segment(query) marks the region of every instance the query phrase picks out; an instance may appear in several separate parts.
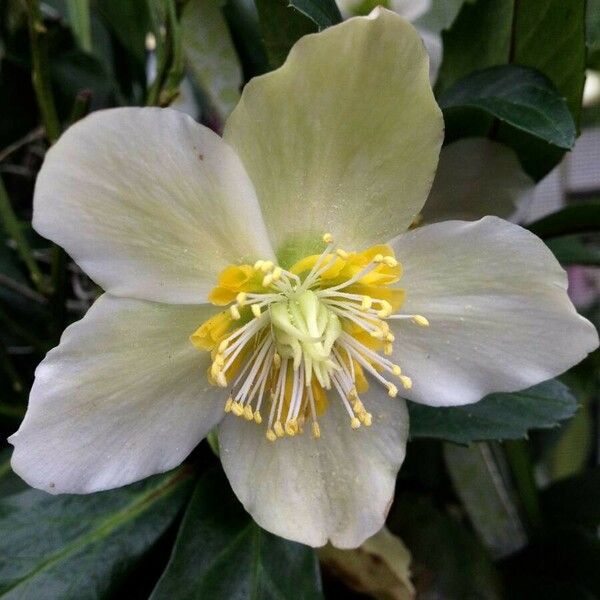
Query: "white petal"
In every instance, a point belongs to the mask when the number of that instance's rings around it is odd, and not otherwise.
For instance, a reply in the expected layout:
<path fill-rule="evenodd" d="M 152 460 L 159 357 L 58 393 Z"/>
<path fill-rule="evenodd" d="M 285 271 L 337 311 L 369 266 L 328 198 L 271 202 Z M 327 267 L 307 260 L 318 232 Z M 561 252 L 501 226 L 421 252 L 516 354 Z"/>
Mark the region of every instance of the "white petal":
<path fill-rule="evenodd" d="M 244 259 L 273 257 L 252 185 L 235 153 L 213 132 L 175 110 L 152 108 L 120 108 L 95 112 L 69 129 L 48 153 L 36 184 L 33 223 L 37 231 L 65 248 L 84 270 L 105 289 L 115 295 L 183 304 L 202 302 L 214 284 L 218 273 L 225 265 Z"/>
<path fill-rule="evenodd" d="M 442 149 L 434 183 L 422 213 L 425 222 L 432 223 L 452 219 L 475 220 L 487 215 L 493 215 L 507 218 L 515 213 L 519 205 L 525 202 L 533 192 L 535 184 L 524 172 L 514 152 L 508 147 L 484 138 L 465 138 L 448 145 Z"/>
<path fill-rule="evenodd" d="M 404 459 L 408 425 L 408 415 L 404 401 L 390 398 L 379 390 L 366 395 L 362 400 L 373 415 L 373 426 L 351 430 L 348 416 L 338 399 L 331 396 L 327 412 L 319 419 L 322 437 L 315 441 L 307 430 L 303 435 L 270 442 L 265 437 L 265 429 L 231 416 L 224 419 L 219 428 L 219 442 L 222 462 L 233 489 L 247 510 L 260 526 L 280 536 L 313 546 L 322 546 L 329 540 L 337 547 L 345 548 L 356 547 L 382 527 L 393 498 L 396 475 Z"/>
<path fill-rule="evenodd" d="M 206 373 L 210 357 L 194 350 L 188 337 L 211 312 L 208 307 L 164 305 L 134 300 L 115 298 L 105 295 L 96 302 L 83 319 L 65 330 L 59 346 L 51 351 L 37 369 L 26 416 L 18 432 L 8 440 L 15 446 L 12 461 L 12 468 L 31 485 L 52 493 L 86 493 L 119 486 L 177 466 L 219 420 L 223 413 L 224 393 L 208 385 Z"/>
<path fill-rule="evenodd" d="M 417 31 L 402 18 L 388 10 L 377 8 L 367 17 L 353 18 L 317 34 L 305 36 L 295 45 L 281 68 L 251 81 L 244 89 L 241 100 L 227 122 L 224 137 L 238 152 L 255 186 L 274 246 L 281 262 L 287 264 L 322 248 L 322 234 L 330 231 L 340 245 L 357 248 L 379 243 L 405 230 L 422 207 L 432 184 L 443 134 L 443 121 L 429 84 L 426 52 Z"/>
<path fill-rule="evenodd" d="M 558 375 L 581 360 L 598 345 L 598 335 L 592 324 L 577 314 L 567 294 L 566 274 L 541 240 L 525 230 L 495 217 L 488 217 L 475 222 L 452 221 L 423 227 L 399 237 L 391 243 L 405 269 L 401 284 L 406 291 L 406 301 L 401 310 L 410 314 L 423 314 L 431 324 L 425 329 L 406 321 L 395 321 L 396 353 L 394 359 L 413 380 L 413 388 L 404 394 L 409 399 L 432 405 L 457 405 L 475 402 L 490 392 L 507 392 L 525 388 Z"/>

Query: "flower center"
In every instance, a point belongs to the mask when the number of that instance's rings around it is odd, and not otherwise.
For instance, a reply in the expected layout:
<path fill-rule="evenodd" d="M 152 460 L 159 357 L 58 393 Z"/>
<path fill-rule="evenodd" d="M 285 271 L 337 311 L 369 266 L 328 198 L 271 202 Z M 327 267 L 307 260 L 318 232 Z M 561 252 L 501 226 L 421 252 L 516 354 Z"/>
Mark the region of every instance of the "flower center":
<path fill-rule="evenodd" d="M 402 269 L 390 247 L 376 246 L 358 253 L 335 248 L 330 233 L 322 237 L 327 246 L 321 255 L 307 256 L 287 271 L 269 261 L 258 260 L 254 265 L 229 266 L 220 274 L 218 283 L 208 298 L 215 305 L 229 307 L 202 324 L 190 339 L 198 349 L 211 352 L 212 362 L 208 375 L 211 383 L 230 390 L 224 411 L 259 424 L 263 423 L 263 409 L 268 416 L 265 436 L 272 441 L 303 432 L 305 424 L 310 420 L 313 437 L 321 437 L 319 418 L 326 411 L 330 394 L 343 403 L 353 429 L 371 425 L 372 417 L 359 396 L 368 389 L 367 374 L 386 387 L 389 397 L 395 397 L 399 390 L 392 380 L 397 380 L 406 390 L 413 386 L 411 380 L 391 359 L 395 338 L 388 321 L 406 319 L 419 326 L 429 326 L 424 316 L 397 313 L 404 300 L 404 290 L 392 286 L 400 280 Z"/>

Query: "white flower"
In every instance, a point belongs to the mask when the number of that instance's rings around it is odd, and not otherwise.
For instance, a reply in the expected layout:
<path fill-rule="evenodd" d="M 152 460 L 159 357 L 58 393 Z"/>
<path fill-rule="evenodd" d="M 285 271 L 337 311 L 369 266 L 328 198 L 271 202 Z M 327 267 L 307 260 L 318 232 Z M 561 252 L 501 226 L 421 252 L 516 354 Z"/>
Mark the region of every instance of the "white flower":
<path fill-rule="evenodd" d="M 119 486 L 176 466 L 213 427 L 217 426 L 222 463 L 237 496 L 260 525 L 279 535 L 319 547 L 329 539 L 336 547 L 354 547 L 381 528 L 393 496 L 396 474 L 404 458 L 408 424 L 404 398 L 437 406 L 474 403 L 489 392 L 518 390 L 550 378 L 582 359 L 599 341 L 592 325 L 577 315 L 566 294 L 566 275 L 541 241 L 523 229 L 492 216 L 473 223 L 451 221 L 406 232 L 421 209 L 433 179 L 443 132 L 442 118 L 429 85 L 426 55 L 416 30 L 396 14 L 379 8 L 367 18 L 357 18 L 299 40 L 282 68 L 250 82 L 227 123 L 223 140 L 181 113 L 172 110 L 127 108 L 96 112 L 68 130 L 47 156 L 35 189 L 34 227 L 61 245 L 106 291 L 82 320 L 67 328 L 60 343 L 38 367 L 27 414 L 14 436 L 13 468 L 30 484 L 50 492 L 84 493 Z"/>

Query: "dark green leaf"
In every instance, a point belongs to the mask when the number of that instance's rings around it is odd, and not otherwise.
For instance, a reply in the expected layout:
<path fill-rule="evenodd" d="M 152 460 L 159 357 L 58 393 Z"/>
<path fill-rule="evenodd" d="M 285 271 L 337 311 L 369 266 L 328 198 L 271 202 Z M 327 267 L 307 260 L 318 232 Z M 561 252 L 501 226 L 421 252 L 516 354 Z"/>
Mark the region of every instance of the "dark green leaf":
<path fill-rule="evenodd" d="M 509 61 L 511 33 L 514 0 L 478 0 L 473 3 L 464 3 L 450 30 L 443 33 L 444 57 L 437 80 L 436 90 L 441 93 L 473 72 L 485 69 L 491 66 L 505 64 Z"/>
<path fill-rule="evenodd" d="M 527 225 L 527 228 L 539 237 L 543 239 L 558 236 L 584 232 L 589 232 L 600 231 L 600 203 L 592 204 L 580 204 L 569 206 Z"/>
<path fill-rule="evenodd" d="M 316 32 L 341 21 L 341 16 L 334 0 L 256 0 L 261 29 L 270 63 L 273 68 L 280 66 L 285 60 L 292 46 L 304 35 Z"/>
<path fill-rule="evenodd" d="M 413 557 L 412 569 L 415 576 L 415 583 L 423 598 L 468 599 L 493 600 L 501 598 L 497 573 L 487 550 L 475 536 L 454 516 L 446 513 L 434 506 L 430 498 L 405 492 L 398 495 L 391 508 L 387 523 L 389 529 L 400 537 L 410 550 Z"/>
<path fill-rule="evenodd" d="M 600 235 L 567 235 L 546 240 L 546 243 L 559 262 L 564 265 L 577 265 L 600 266 Z"/>
<path fill-rule="evenodd" d="M 473 73 L 455 84 L 439 97 L 439 103 L 444 111 L 447 123 L 452 120 L 453 112 L 468 109 L 479 109 L 512 126 L 560 148 L 568 149 L 573 146 L 575 139 L 575 125 L 566 103 L 548 79 L 534 70 L 510 65 L 494 67 Z"/>
<path fill-rule="evenodd" d="M 277 68 L 284 62 L 292 46 L 303 36 L 318 31 L 318 27 L 315 22 L 291 6 L 287 0 L 256 0 L 261 29 L 268 57 L 272 68 Z"/>
<path fill-rule="evenodd" d="M 589 67 L 596 70 L 600 70 L 600 0 L 587 0 L 586 29 L 586 43 L 588 51 L 587 56 L 587 63 Z"/>
<path fill-rule="evenodd" d="M 597 466 L 583 473 L 555 483 L 545 490 L 541 496 L 542 504 L 548 522 L 567 525 L 577 525 L 595 530 L 600 526 L 600 466 Z"/>
<path fill-rule="evenodd" d="M 584 75 L 585 50 L 584 29 L 584 3 L 579 0 L 478 0 L 473 4 L 465 4 L 450 30 L 444 34 L 444 58 L 436 88 L 438 92 L 443 92 L 459 80 L 475 71 L 496 65 L 513 64 L 536 69 L 547 77 L 566 101 L 576 126 L 579 122 Z M 476 135 L 488 135 L 511 146 L 517 153 L 526 171 L 536 179 L 540 179 L 561 160 L 564 151 L 505 123 L 495 126 L 490 117 L 471 111 L 461 117 L 460 123 L 448 131 L 447 141 L 461 137 Z"/>
<path fill-rule="evenodd" d="M 62 600 L 66 598 L 91 599 L 108 596 L 131 568 L 157 541 L 173 521 L 188 496 L 192 479 L 190 470 L 183 468 L 121 489 L 82 496 L 65 495 L 53 496 L 33 489 L 6 497 L 0 503 L 0 598 L 5 599 L 27 599 Z"/>
<path fill-rule="evenodd" d="M 330 26 L 341 22 L 341 15 L 335 0 L 289 0 L 289 5 L 294 8 L 313 21 L 317 26 L 320 31 Z"/>
<path fill-rule="evenodd" d="M 284 540 L 266 532 L 256 525 L 235 498 L 223 473 L 215 469 L 205 474 L 199 481 L 182 523 L 169 564 L 152 595 L 150 600 L 190 600 L 194 599 L 229 600 L 282 600 L 288 598 L 314 600 L 322 597 L 319 573 L 314 551 L 302 545 Z"/>
<path fill-rule="evenodd" d="M 456 407 L 431 407 L 409 402 L 411 438 L 438 438 L 462 444 L 483 440 L 517 439 L 526 437 L 529 429 L 552 427 L 557 426 L 559 422 L 572 416 L 577 408 L 577 402 L 566 386 L 558 381 L 551 380 L 523 391 L 508 394 L 492 394 L 475 404 Z"/>

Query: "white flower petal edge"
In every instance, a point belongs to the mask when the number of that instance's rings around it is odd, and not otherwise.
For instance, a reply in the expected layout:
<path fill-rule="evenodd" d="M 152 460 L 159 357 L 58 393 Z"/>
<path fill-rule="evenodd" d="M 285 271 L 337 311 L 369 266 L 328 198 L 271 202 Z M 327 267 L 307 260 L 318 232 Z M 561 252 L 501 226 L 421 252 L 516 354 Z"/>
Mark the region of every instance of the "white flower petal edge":
<path fill-rule="evenodd" d="M 405 270 L 400 284 L 406 291 L 405 312 L 423 314 L 431 325 L 424 329 L 398 323 L 394 329 L 397 340 L 394 359 L 414 381 L 412 389 L 402 394 L 409 399 L 435 406 L 470 404 L 493 392 L 508 392 L 526 388 L 557 375 L 578 362 L 598 346 L 598 335 L 593 325 L 577 314 L 567 294 L 566 273 L 540 239 L 522 228 L 495 217 L 487 217 L 475 222 L 450 221 L 423 227 L 400 236 L 390 242 Z"/>
<path fill-rule="evenodd" d="M 258 524 L 277 535 L 316 547 L 324 545 L 329 540 L 338 548 L 354 548 L 382 528 L 393 498 L 396 475 L 404 459 L 408 428 L 408 414 L 403 399 L 389 399 L 386 393 L 375 388 L 364 397 L 373 415 L 373 426 L 355 431 L 347 425 L 347 417 L 340 402 L 330 402 L 326 413 L 320 418 L 322 438 L 316 440 L 304 434 L 274 444 L 256 432 L 255 426 L 241 419 L 225 418 L 219 428 L 219 442 L 222 464 L 235 493 Z"/>
<path fill-rule="evenodd" d="M 435 180 L 427 201 L 421 213 L 425 222 L 432 223 L 452 219 L 475 220 L 487 215 L 494 215 L 512 220 L 518 209 L 530 199 L 535 187 L 534 182 L 523 171 L 513 150 L 502 144 L 483 138 L 465 138 L 442 148 Z"/>
<path fill-rule="evenodd" d="M 433 180 L 443 133 L 443 121 L 429 84 L 427 54 L 416 30 L 406 21 L 388 10 L 377 8 L 367 17 L 353 18 L 317 34 L 305 36 L 295 44 L 282 68 L 250 81 L 226 125 L 224 137 L 239 154 L 255 186 L 274 248 L 284 266 L 321 248 L 321 237 L 325 231 L 330 232 L 342 247 L 364 248 L 389 238 L 406 229 L 423 206 Z"/>
<path fill-rule="evenodd" d="M 177 466 L 222 417 L 225 398 L 220 390 L 209 385 L 205 375 L 210 357 L 200 355 L 189 342 L 189 333 L 213 312 L 213 308 L 194 306 L 183 307 L 111 297 L 105 294 L 92 307 L 83 319 L 67 328 L 58 347 L 49 352 L 37 369 L 26 416 L 18 432 L 8 439 L 15 446 L 11 464 L 15 472 L 31 485 L 51 493 L 86 493 L 120 486 Z"/>
<path fill-rule="evenodd" d="M 178 111 L 155 108 L 120 108 L 95 112 L 70 128 L 48 153 L 38 178 L 35 191 L 33 225 L 39 233 L 62 246 L 92 278 L 113 295 L 184 304 L 204 302 L 219 272 L 225 265 L 245 259 L 268 258 L 273 256 L 253 187 L 238 157 L 217 135 Z"/>

